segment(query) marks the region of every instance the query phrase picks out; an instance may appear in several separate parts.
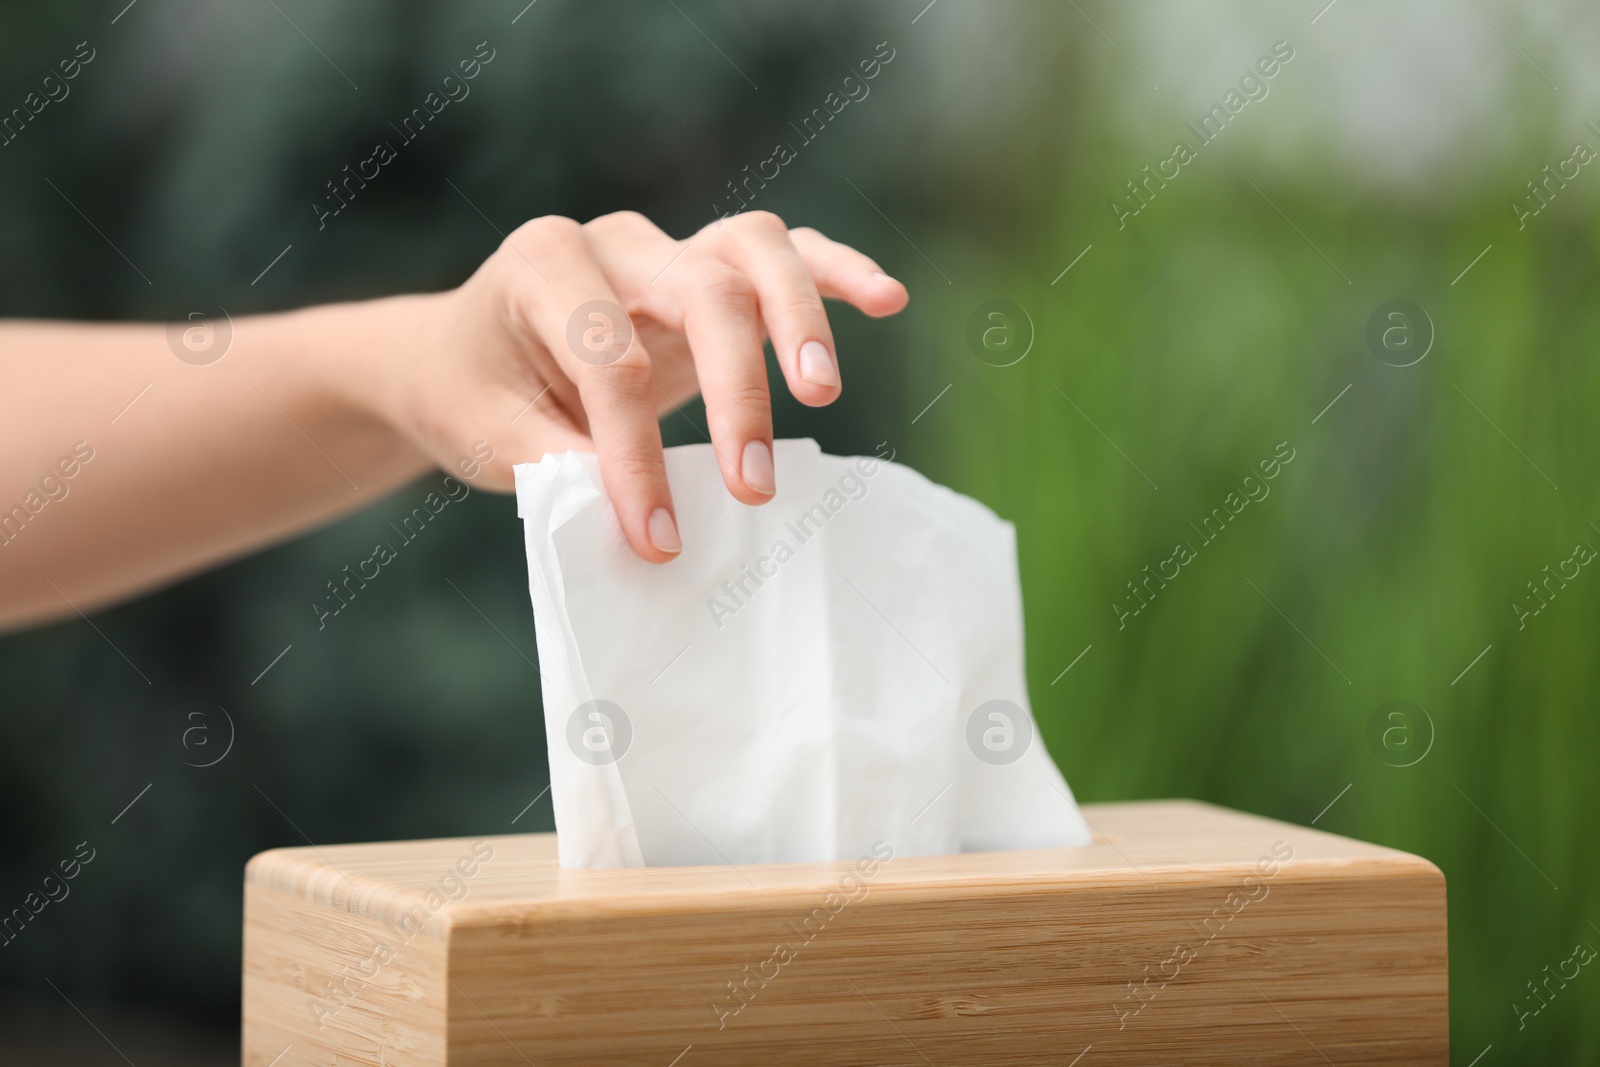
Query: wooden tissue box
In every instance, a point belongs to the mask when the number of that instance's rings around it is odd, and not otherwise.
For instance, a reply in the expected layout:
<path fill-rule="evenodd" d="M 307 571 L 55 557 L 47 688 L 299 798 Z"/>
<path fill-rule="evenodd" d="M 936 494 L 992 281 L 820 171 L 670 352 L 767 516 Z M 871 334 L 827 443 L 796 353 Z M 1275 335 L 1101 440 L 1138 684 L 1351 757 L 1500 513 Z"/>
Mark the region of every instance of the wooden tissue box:
<path fill-rule="evenodd" d="M 246 868 L 243 1039 L 246 1067 L 349 1064 L 485 1066 L 911 1065 L 1448 1064 L 1445 882 L 1432 863 L 1402 852 L 1190 801 L 1089 805 L 1084 810 L 1100 838 L 1087 848 L 916 858 L 893 858 L 891 842 L 855 862 L 756 866 L 560 871 L 553 834 L 281 849 L 257 855 Z"/>

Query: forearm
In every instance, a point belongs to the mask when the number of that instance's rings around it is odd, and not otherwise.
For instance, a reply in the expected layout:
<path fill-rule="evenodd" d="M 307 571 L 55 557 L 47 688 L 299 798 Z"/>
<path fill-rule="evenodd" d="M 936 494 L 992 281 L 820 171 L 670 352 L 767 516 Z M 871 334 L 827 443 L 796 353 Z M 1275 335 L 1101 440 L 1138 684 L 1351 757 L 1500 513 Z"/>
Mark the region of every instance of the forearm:
<path fill-rule="evenodd" d="M 196 366 L 176 358 L 163 325 L 95 325 L 37 322 L 0 322 L 0 451 L 8 458 L 0 480 L 0 628 L 93 609 L 285 538 L 365 504 L 427 469 L 429 460 L 374 413 L 386 362 L 426 344 L 441 317 L 428 311 L 439 296 L 413 296 L 234 320 L 228 351 L 217 362 Z"/>

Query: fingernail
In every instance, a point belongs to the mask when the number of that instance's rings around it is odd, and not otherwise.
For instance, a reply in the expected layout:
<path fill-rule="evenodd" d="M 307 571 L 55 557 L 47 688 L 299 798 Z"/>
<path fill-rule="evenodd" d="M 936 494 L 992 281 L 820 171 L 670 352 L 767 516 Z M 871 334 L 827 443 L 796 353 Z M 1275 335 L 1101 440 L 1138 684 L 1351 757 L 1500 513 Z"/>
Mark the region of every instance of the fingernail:
<path fill-rule="evenodd" d="M 874 273 L 873 277 L 878 280 L 892 282 L 898 284 L 897 280 L 881 271 L 878 271 Z"/>
<path fill-rule="evenodd" d="M 682 546 L 680 537 L 673 518 L 669 511 L 663 507 L 658 507 L 651 514 L 647 523 L 647 530 L 651 543 L 658 551 L 675 554 L 681 551 Z"/>
<path fill-rule="evenodd" d="M 809 341 L 801 346 L 799 353 L 799 366 L 801 377 L 811 383 L 826 386 L 838 386 L 840 381 L 835 361 L 825 345 L 817 341 Z"/>
<path fill-rule="evenodd" d="M 741 475 L 746 484 L 752 489 L 764 495 L 771 495 L 775 493 L 775 479 L 772 452 L 768 445 L 761 441 L 753 441 L 747 443 L 743 451 L 741 465 Z"/>

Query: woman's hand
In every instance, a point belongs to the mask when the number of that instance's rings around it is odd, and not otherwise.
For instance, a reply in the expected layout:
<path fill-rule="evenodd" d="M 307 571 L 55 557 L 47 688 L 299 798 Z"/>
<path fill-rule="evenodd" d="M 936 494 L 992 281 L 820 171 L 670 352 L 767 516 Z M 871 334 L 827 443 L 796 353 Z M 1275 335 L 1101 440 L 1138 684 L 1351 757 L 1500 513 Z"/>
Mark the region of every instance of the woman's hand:
<path fill-rule="evenodd" d="M 587 223 L 543 217 L 520 228 L 456 290 L 230 319 L 204 331 L 213 346 L 197 353 L 178 329 L 151 323 L 0 322 L 0 452 L 11 458 L 0 478 L 0 628 L 96 608 L 303 532 L 380 499 L 436 464 L 492 490 L 513 488 L 512 464 L 570 448 L 596 451 L 627 541 L 647 561 L 668 561 L 681 548 L 664 469 L 658 417 L 702 390 L 724 481 L 739 500 L 759 505 L 775 491 L 763 340 L 770 335 L 788 387 L 803 404 L 826 405 L 840 393 L 838 362 L 822 298 L 844 299 L 874 317 L 900 311 L 908 294 L 861 254 L 805 229 L 790 231 L 771 213 L 748 213 L 715 223 L 685 242 L 674 241 L 638 214 L 618 213 Z"/>
<path fill-rule="evenodd" d="M 686 241 L 675 241 L 638 213 L 619 212 L 582 224 L 558 216 L 535 219 L 516 230 L 463 286 L 433 299 L 411 355 L 397 367 L 389 353 L 375 402 L 381 417 L 447 470 L 482 440 L 495 448 L 481 485 L 511 489 L 511 463 L 570 448 L 597 452 L 608 491 L 629 543 L 640 556 L 655 563 L 671 559 L 681 548 L 664 466 L 658 418 L 703 391 L 711 436 L 727 489 L 744 504 L 762 504 L 773 495 L 772 424 L 763 342 L 770 337 L 788 388 L 804 405 L 825 406 L 841 394 L 840 365 L 822 299 L 842 299 L 875 318 L 902 310 L 907 290 L 864 255 L 806 228 L 791 230 L 770 212 L 750 212 L 713 223 Z"/>

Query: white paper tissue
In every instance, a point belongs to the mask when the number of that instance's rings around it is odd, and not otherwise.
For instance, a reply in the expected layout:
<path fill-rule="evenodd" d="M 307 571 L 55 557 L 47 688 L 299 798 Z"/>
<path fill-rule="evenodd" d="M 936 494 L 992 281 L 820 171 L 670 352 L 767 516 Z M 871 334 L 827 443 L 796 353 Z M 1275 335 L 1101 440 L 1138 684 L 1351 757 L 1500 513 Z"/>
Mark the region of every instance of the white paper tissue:
<path fill-rule="evenodd" d="M 519 514 L 525 523 L 560 862 L 563 867 L 653 866 L 853 859 L 881 840 L 901 856 L 1087 844 L 1089 831 L 1034 727 L 1024 682 L 1021 608 L 1013 529 L 985 507 L 891 461 L 823 455 L 812 440 L 775 442 L 777 496 L 759 508 L 740 504 L 725 489 L 711 445 L 667 449 L 666 467 L 684 548 L 679 558 L 661 566 L 638 559 L 624 540 L 593 455 L 570 453 L 515 467 Z"/>

